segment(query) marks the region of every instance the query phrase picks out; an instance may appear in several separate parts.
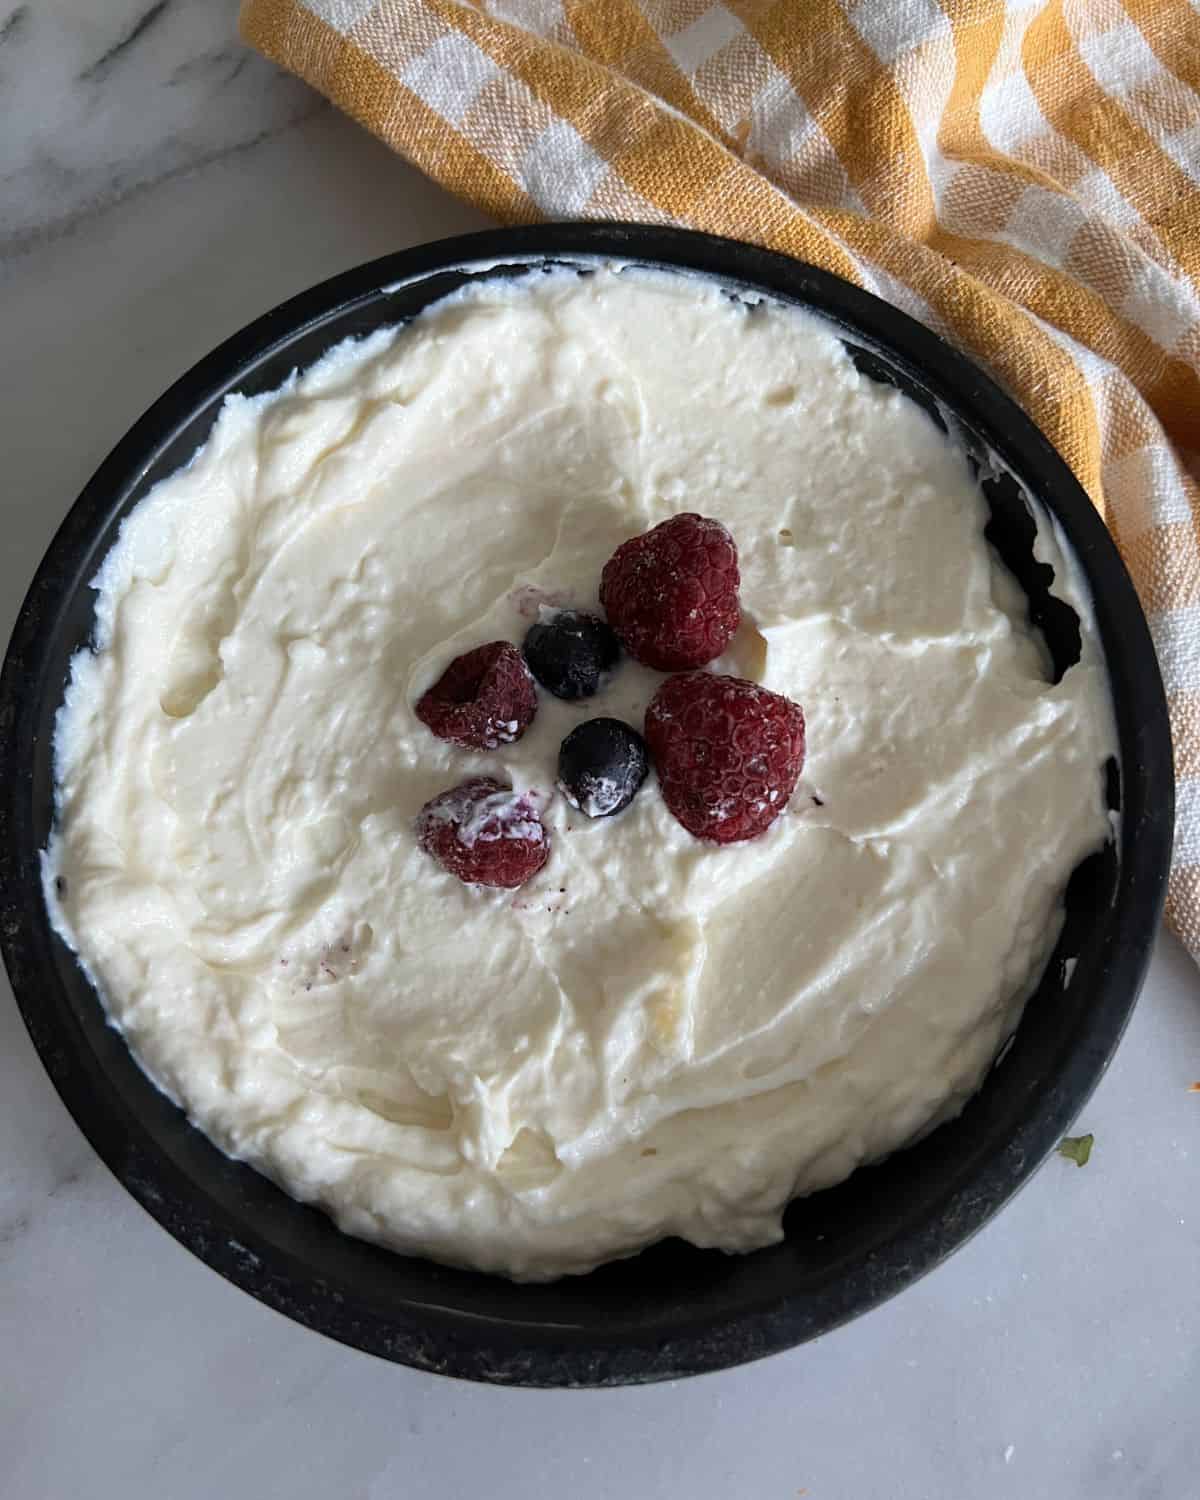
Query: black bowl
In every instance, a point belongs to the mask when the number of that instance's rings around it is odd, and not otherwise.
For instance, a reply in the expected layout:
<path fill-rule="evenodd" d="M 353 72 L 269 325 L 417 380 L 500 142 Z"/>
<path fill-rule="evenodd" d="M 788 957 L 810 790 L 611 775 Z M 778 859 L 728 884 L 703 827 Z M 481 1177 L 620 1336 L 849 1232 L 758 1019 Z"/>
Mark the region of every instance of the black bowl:
<path fill-rule="evenodd" d="M 753 248 L 679 230 L 600 224 L 529 228 L 472 235 L 396 254 L 340 276 L 268 313 L 198 364 L 149 410 L 103 464 L 63 523 L 26 596 L 0 677 L 0 944 L 30 1036 L 67 1107 L 116 1177 L 167 1230 L 213 1268 L 272 1307 L 343 1342 L 417 1368 L 503 1384 L 557 1386 L 647 1382 L 717 1369 L 783 1349 L 826 1331 L 900 1290 L 964 1242 L 1028 1177 L 1060 1138 L 1100 1077 L 1133 1007 L 1160 915 L 1172 833 L 1172 760 L 1164 695 L 1148 630 L 1130 581 L 1097 514 L 1063 462 L 1021 411 L 969 362 L 908 317 L 832 275 Z M 224 1157 L 144 1076 L 46 917 L 38 865 L 52 821 L 51 732 L 72 656 L 93 632 L 92 580 L 126 513 L 203 442 L 227 392 L 265 392 L 343 338 L 404 320 L 473 276 L 512 276 L 552 263 L 581 265 L 608 257 L 702 273 L 748 299 L 764 294 L 813 309 L 840 327 L 861 368 L 915 398 L 974 452 L 994 515 L 989 534 L 1025 587 L 1061 670 L 1078 644 L 1074 615 L 1046 595 L 1046 571 L 1031 558 L 1029 513 L 1013 475 L 1059 520 L 1091 584 L 1116 707 L 1122 767 L 1110 766 L 1110 798 L 1122 807 L 1118 842 L 1075 872 L 1061 942 L 1008 1050 L 961 1116 L 906 1150 L 791 1209 L 782 1244 L 739 1257 L 668 1242 L 583 1277 L 530 1286 L 397 1256 L 341 1234 L 325 1216 L 294 1201 L 253 1169 Z"/>

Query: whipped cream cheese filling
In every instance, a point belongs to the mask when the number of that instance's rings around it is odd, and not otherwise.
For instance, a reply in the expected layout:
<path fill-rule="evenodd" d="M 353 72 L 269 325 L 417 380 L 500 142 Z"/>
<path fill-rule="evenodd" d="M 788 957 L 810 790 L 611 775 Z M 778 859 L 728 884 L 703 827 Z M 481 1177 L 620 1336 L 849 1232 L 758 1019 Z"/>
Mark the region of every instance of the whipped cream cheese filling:
<path fill-rule="evenodd" d="M 830 327 L 791 308 L 744 305 L 699 279 L 603 269 L 478 283 L 406 325 L 343 346 L 269 397 L 230 397 L 202 450 L 133 511 L 96 580 L 96 645 L 76 657 L 56 733 L 57 827 L 43 864 L 51 914 L 146 1071 L 219 1146 L 329 1212 L 344 1230 L 401 1250 L 530 1279 L 582 1271 L 669 1234 L 736 1252 L 778 1240 L 783 1206 L 900 1146 L 962 1108 L 1014 1026 L 1058 936 L 1068 875 L 1111 834 L 1101 767 L 1116 750 L 1106 679 L 1087 593 L 1049 524 L 1039 523 L 1038 552 L 1081 622 L 1081 656 L 1056 685 L 1022 593 L 983 539 L 988 511 L 963 455 L 907 398 L 858 374 Z M 724 521 L 740 548 L 744 624 L 718 669 L 751 678 L 803 705 L 810 751 L 791 805 L 758 840 L 719 848 L 691 838 L 666 810 L 652 774 L 630 808 L 591 820 L 554 789 L 558 744 L 585 717 L 614 716 L 637 726 L 661 676 L 625 659 L 593 700 L 568 704 L 546 695 L 522 740 L 476 754 L 434 738 L 412 707 L 454 656 L 488 640 L 520 640 L 541 609 L 597 607 L 601 567 L 621 541 L 685 509 Z M 436 793 L 485 773 L 537 798 L 553 847 L 546 867 L 517 892 L 465 887 L 418 848 L 413 818 Z"/>

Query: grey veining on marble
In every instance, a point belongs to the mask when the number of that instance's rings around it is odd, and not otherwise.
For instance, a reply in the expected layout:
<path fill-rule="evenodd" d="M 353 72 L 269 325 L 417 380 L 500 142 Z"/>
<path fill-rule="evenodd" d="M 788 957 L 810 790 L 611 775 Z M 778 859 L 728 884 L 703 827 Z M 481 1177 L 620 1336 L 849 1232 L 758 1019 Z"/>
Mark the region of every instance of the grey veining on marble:
<path fill-rule="evenodd" d="M 603 1394 L 496 1391 L 418 1375 L 336 1346 L 266 1310 L 207 1270 L 160 1231 L 100 1166 L 50 1088 L 0 980 L 0 1500 L 201 1500 L 285 1496 L 292 1500 L 558 1499 L 819 1500 L 1196 1500 L 1200 1495 L 1200 1093 L 1200 979 L 1178 945 L 1164 938 L 1125 1043 L 1079 1123 L 1097 1139 L 1086 1169 L 1055 1157 L 998 1218 L 948 1263 L 896 1299 L 822 1341 L 763 1363 L 677 1385 Z M 250 318 L 303 287 L 389 249 L 483 225 L 476 213 L 446 197 L 355 127 L 236 47 L 232 2 L 44 0 L 5 10 L 0 3 L 0 209 L 7 252 L 0 267 L 0 641 L 49 537 L 91 471 L 141 410 L 193 361 Z"/>
<path fill-rule="evenodd" d="M 142 187 L 261 142 L 324 106 L 315 94 L 242 46 L 235 34 L 236 6 L 225 0 L 28 0 L 16 5 L 0 0 L 0 207 L 0 254 L 26 247 Z"/>

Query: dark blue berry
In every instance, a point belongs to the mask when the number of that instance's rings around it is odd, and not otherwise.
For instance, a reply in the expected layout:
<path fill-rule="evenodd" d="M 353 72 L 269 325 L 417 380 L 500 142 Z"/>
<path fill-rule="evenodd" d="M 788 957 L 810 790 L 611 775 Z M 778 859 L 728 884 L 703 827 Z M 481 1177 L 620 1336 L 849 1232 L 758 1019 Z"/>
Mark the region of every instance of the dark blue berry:
<path fill-rule="evenodd" d="M 616 635 L 604 621 L 593 615 L 573 610 L 561 610 L 548 618 L 533 625 L 526 634 L 523 649 L 526 662 L 537 681 L 552 694 L 562 699 L 571 700 L 592 696 L 602 684 L 603 677 L 617 664 L 621 649 Z"/>
<path fill-rule="evenodd" d="M 633 799 L 646 777 L 648 769 L 647 749 L 642 736 L 624 722 L 610 718 L 593 718 L 579 725 L 561 742 L 558 763 L 558 785 L 569 802 L 590 818 L 611 816 L 626 807 Z"/>

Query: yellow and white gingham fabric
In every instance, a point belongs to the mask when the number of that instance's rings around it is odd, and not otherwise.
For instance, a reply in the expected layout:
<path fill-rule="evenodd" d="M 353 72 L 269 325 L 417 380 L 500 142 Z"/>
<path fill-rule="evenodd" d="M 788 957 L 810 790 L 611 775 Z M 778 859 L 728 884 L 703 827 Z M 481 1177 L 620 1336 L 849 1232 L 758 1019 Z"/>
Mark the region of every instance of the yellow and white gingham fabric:
<path fill-rule="evenodd" d="M 751 241 L 833 270 L 896 304 L 962 347 L 1007 386 L 1069 462 L 1105 517 L 1133 575 L 1154 631 L 1169 694 L 1179 781 L 1176 850 L 1167 915 L 1200 958 L 1200 0 L 592 0 L 245 0 L 240 26 L 247 41 L 309 82 L 448 189 L 505 222 L 582 217 L 677 223 Z"/>

